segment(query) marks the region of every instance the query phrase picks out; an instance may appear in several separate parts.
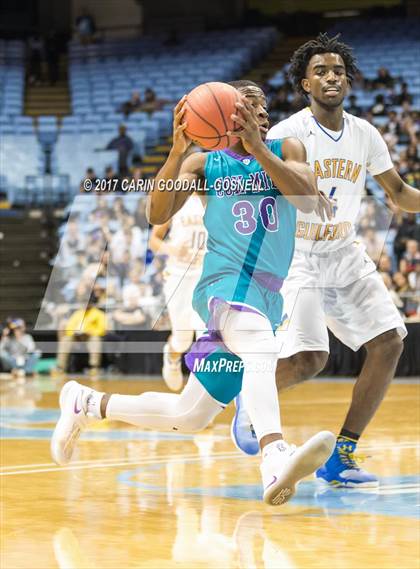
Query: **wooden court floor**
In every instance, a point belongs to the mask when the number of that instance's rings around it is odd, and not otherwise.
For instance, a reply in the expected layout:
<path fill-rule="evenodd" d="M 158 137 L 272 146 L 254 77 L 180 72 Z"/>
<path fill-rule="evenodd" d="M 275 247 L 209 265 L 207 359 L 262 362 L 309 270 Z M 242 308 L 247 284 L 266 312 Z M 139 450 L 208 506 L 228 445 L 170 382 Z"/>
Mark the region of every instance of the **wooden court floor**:
<path fill-rule="evenodd" d="M 107 422 L 84 434 L 73 463 L 63 468 L 53 465 L 49 453 L 49 440 L 57 412 L 59 385 L 48 379 L 37 379 L 23 386 L 1 381 L 2 423 L 1 460 L 1 494 L 2 504 L 0 565 L 2 569 L 161 568 L 325 568 L 419 568 L 419 424 L 420 392 L 417 382 L 397 382 L 392 385 L 387 398 L 359 446 L 359 452 L 367 455 L 364 466 L 381 476 L 380 490 L 337 490 L 320 488 L 312 478 L 302 482 L 293 501 L 283 507 L 273 508 L 261 504 L 258 459 L 243 456 L 234 448 L 228 435 L 232 409 L 226 410 L 212 427 L 197 435 L 165 434 L 142 432 L 121 424 Z M 287 440 L 299 444 L 322 427 L 336 431 L 342 421 L 352 388 L 349 382 L 319 382 L 311 381 L 282 395 L 283 419 Z M 127 393 L 164 389 L 160 382 L 109 380 L 96 382 L 99 389 Z"/>

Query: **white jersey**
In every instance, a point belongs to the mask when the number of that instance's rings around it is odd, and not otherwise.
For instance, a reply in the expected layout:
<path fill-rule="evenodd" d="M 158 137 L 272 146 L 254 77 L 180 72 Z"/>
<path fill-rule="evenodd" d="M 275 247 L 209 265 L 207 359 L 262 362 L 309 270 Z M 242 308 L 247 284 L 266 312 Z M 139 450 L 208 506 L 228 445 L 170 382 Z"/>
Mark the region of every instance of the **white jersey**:
<path fill-rule="evenodd" d="M 192 196 L 178 212 L 173 216 L 167 243 L 171 245 L 180 255 L 170 255 L 167 261 L 166 268 L 170 273 L 178 272 L 185 273 L 186 270 L 191 271 L 201 271 L 202 262 L 206 249 L 207 233 L 203 223 L 204 209 L 201 199 L 197 196 Z"/>
<path fill-rule="evenodd" d="M 366 174 L 367 170 L 371 175 L 378 175 L 392 168 L 393 164 L 385 142 L 375 127 L 365 120 L 344 112 L 343 130 L 339 132 L 332 131 L 319 124 L 314 117 L 310 108 L 306 108 L 272 127 L 268 133 L 267 139 L 276 139 L 294 137 L 300 140 L 306 148 L 308 162 L 315 173 L 318 189 L 336 200 L 335 217 L 329 222 L 324 223 L 314 212 L 307 214 L 297 210 L 296 248 L 300 250 L 324 253 L 349 245 L 355 238 L 355 223 L 364 193 Z"/>

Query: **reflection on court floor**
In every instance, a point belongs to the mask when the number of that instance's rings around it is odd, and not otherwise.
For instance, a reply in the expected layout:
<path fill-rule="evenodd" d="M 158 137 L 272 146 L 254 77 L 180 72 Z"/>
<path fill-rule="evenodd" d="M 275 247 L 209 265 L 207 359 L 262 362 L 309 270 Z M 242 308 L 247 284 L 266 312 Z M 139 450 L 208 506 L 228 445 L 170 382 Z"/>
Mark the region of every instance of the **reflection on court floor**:
<path fill-rule="evenodd" d="M 340 490 L 321 486 L 312 479 L 303 481 L 294 500 L 280 509 L 262 505 L 258 458 L 245 457 L 234 448 L 229 436 L 229 426 L 232 410 L 227 410 L 212 427 L 197 435 L 143 432 L 116 423 L 104 422 L 84 434 L 73 462 L 64 468 L 57 467 L 49 457 L 49 440 L 57 415 L 57 387 L 48 380 L 38 380 L 22 387 L 2 381 L 2 465 L 1 470 L 2 498 L 5 503 L 2 533 L 1 567 L 7 569 L 23 568 L 240 567 L 292 568 L 333 567 L 418 567 L 419 451 L 417 446 L 419 385 L 415 382 L 395 383 L 360 446 L 367 459 L 364 466 L 382 476 L 380 489 Z M 344 414 L 351 390 L 351 384 L 335 382 L 311 382 L 283 394 L 283 419 L 287 438 L 299 444 L 321 427 L 337 431 Z M 164 388 L 158 383 L 114 381 L 99 386 L 103 389 L 131 393 Z"/>

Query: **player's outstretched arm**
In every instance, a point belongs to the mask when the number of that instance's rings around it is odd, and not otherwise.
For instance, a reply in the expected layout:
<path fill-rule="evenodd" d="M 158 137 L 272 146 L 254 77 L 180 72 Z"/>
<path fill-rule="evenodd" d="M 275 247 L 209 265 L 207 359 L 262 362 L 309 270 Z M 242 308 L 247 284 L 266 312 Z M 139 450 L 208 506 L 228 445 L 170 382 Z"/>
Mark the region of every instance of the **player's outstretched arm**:
<path fill-rule="evenodd" d="M 394 204 L 401 208 L 402 210 L 415 213 L 420 211 L 420 190 L 412 187 L 402 180 L 395 168 L 393 168 L 379 175 L 374 176 L 375 180 L 379 183 L 384 190 L 390 197 Z"/>
<path fill-rule="evenodd" d="M 178 179 L 192 182 L 198 178 L 204 171 L 205 156 L 200 153 L 194 153 L 187 157 L 187 151 L 191 144 L 191 140 L 183 133 L 187 125 L 183 120 L 185 97 L 183 97 L 176 106 L 174 110 L 173 133 L 173 143 L 167 159 L 155 178 L 154 188 L 148 196 L 146 213 L 150 224 L 164 224 L 181 208 L 193 191 L 188 190 L 176 191 L 173 182 Z"/>

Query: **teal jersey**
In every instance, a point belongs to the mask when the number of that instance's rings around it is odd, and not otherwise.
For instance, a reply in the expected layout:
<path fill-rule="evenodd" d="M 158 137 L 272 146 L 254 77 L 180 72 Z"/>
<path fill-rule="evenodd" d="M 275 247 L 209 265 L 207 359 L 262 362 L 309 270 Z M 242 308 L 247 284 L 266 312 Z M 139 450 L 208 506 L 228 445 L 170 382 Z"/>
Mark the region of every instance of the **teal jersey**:
<path fill-rule="evenodd" d="M 229 150 L 209 153 L 206 158 L 205 173 L 207 189 L 207 205 L 203 223 L 208 231 L 207 250 L 204 260 L 202 274 L 193 295 L 193 306 L 207 326 L 208 332 L 194 344 L 186 358 L 187 365 L 211 396 L 221 404 L 228 404 L 241 390 L 243 370 L 239 356 L 231 353 L 225 344 L 220 326 L 218 306 L 228 303 L 233 309 L 261 314 L 269 321 L 274 332 L 281 323 L 283 303 L 280 291 L 282 283 L 287 275 L 294 251 L 296 216 L 296 208 L 287 201 L 253 157 L 237 155 Z M 271 151 L 281 158 L 281 140 L 267 142 Z"/>
<path fill-rule="evenodd" d="M 241 156 L 227 150 L 208 153 L 205 166 L 205 174 L 207 189 L 207 204 L 204 221 L 208 234 L 207 251 L 204 261 L 202 280 L 208 281 L 226 272 L 242 272 L 258 280 L 260 275 L 275 281 L 284 279 L 287 275 L 294 251 L 296 216 L 296 208 L 285 199 L 259 164 L 252 156 Z M 281 140 L 266 142 L 272 152 L 281 158 Z"/>

